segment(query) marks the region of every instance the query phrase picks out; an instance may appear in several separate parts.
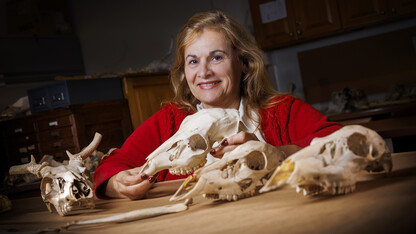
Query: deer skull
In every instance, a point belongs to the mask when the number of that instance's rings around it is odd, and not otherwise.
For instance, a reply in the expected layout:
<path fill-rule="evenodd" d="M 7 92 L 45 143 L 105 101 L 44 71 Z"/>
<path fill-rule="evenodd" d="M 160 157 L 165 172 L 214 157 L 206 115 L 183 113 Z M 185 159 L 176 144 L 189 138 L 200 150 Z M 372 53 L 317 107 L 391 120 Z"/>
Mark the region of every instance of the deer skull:
<path fill-rule="evenodd" d="M 297 187 L 297 192 L 303 192 L 304 195 L 316 195 L 328 191 L 334 194 L 345 194 L 354 191 L 357 177 L 362 171 L 372 172 L 391 171 L 392 165 L 391 154 L 386 145 L 384 140 L 373 130 L 357 125 L 346 126 L 328 136 L 320 138 L 313 139 L 310 145 L 299 151 L 288 158 L 278 167 L 264 187 L 259 192 L 266 192 L 282 186 L 287 183 Z"/>
<path fill-rule="evenodd" d="M 226 138 L 236 133 L 240 130 L 239 115 L 238 110 L 232 109 L 209 108 L 201 110 L 196 113 L 185 118 L 177 132 L 147 157 L 147 161 L 144 165 L 141 172 L 149 175 L 153 175 L 162 170 L 169 169 L 170 174 L 188 174 L 203 166 L 206 162 L 206 157 L 214 145 L 220 143 Z"/>
<path fill-rule="evenodd" d="M 230 201 L 254 195 L 259 187 L 268 179 L 271 173 L 284 159 L 284 154 L 271 145 L 258 141 L 249 141 L 234 149 L 233 151 L 224 154 L 223 158 L 194 172 L 193 176 L 189 176 L 170 200 L 173 201 L 191 198 L 200 194 L 207 198 L 226 200 Z"/>
<path fill-rule="evenodd" d="M 79 153 L 74 155 L 67 151 L 68 156 L 70 160 L 67 165 L 63 164 L 55 167 L 50 166 L 46 161 L 41 164 L 37 164 L 33 156 L 31 158 L 31 162 L 27 164 L 16 166 L 12 166 L 9 171 L 10 174 L 20 174 L 31 173 L 36 175 L 40 178 L 42 178 L 41 185 L 41 195 L 49 211 L 52 212 L 51 205 L 52 203 L 59 215 L 64 216 L 68 214 L 72 209 L 76 205 L 87 208 L 94 208 L 93 193 L 93 184 L 88 177 L 83 162 L 98 146 L 101 140 L 101 134 L 96 133 L 92 142 L 84 149 Z"/>

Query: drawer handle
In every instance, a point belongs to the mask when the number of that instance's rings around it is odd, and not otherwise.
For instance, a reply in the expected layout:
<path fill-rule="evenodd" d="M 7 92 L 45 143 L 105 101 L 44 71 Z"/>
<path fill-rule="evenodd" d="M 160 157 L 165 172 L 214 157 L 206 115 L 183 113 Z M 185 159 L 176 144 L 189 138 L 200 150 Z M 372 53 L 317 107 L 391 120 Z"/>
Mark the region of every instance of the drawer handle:
<path fill-rule="evenodd" d="M 54 127 L 58 126 L 58 121 L 53 121 L 48 123 L 49 127 Z"/>
<path fill-rule="evenodd" d="M 33 144 L 29 146 L 26 148 L 29 150 L 35 150 L 36 148 L 37 147 Z"/>
<path fill-rule="evenodd" d="M 42 99 L 38 99 L 34 100 L 33 104 L 35 107 L 39 107 L 42 106 L 46 104 L 45 97 L 40 98 Z"/>
<path fill-rule="evenodd" d="M 14 129 L 14 133 L 22 133 L 23 131 L 23 129 L 21 128 L 16 128 L 18 129 Z"/>
<path fill-rule="evenodd" d="M 27 153 L 28 151 L 26 147 L 21 147 L 18 149 L 19 153 Z"/>
<path fill-rule="evenodd" d="M 52 98 L 53 102 L 57 102 L 65 100 L 64 99 L 64 94 L 61 92 L 60 94 L 56 94 L 52 96 Z"/>

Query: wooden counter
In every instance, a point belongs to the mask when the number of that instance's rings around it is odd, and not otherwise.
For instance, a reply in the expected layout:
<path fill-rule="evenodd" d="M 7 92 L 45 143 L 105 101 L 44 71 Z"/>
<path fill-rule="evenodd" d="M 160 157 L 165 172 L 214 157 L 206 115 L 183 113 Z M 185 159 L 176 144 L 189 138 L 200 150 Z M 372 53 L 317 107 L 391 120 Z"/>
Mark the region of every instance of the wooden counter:
<path fill-rule="evenodd" d="M 305 197 L 296 193 L 294 188 L 287 187 L 271 192 L 233 202 L 211 201 L 200 197 L 194 198 L 194 203 L 187 211 L 124 223 L 72 227 L 67 230 L 60 230 L 64 233 L 213 233 L 404 233 L 416 233 L 416 152 L 393 154 L 393 172 L 389 175 L 369 175 L 361 178 L 356 187 L 356 191 L 350 194 L 337 196 L 327 195 L 312 197 Z M 111 200 L 97 200 L 95 209 L 89 210 L 75 210 L 70 216 L 62 217 L 57 214 L 48 212 L 40 197 L 13 200 L 13 210 L 0 215 L 0 232 L 9 230 L 20 231 L 34 231 L 46 228 L 58 228 L 72 221 L 106 217 L 112 215 L 143 208 L 152 207 L 169 204 L 169 195 L 156 198 L 134 201 L 125 199 Z M 153 190 L 154 194 L 161 194 L 161 188 L 167 187 L 174 192 L 179 183 L 172 182 L 164 186 L 162 182 Z"/>

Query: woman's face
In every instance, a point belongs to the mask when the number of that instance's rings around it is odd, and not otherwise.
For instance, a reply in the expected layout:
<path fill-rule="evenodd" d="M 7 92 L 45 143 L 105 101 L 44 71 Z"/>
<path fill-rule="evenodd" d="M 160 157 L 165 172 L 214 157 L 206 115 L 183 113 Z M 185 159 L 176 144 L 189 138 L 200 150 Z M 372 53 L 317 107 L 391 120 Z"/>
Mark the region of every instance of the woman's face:
<path fill-rule="evenodd" d="M 204 108 L 233 108 L 238 109 L 240 101 L 240 82 L 243 69 L 243 65 L 235 52 L 232 48 L 230 43 L 223 34 L 211 29 L 204 29 L 185 49 L 184 53 L 185 59 L 185 74 L 189 88 L 194 96 L 203 104 Z"/>

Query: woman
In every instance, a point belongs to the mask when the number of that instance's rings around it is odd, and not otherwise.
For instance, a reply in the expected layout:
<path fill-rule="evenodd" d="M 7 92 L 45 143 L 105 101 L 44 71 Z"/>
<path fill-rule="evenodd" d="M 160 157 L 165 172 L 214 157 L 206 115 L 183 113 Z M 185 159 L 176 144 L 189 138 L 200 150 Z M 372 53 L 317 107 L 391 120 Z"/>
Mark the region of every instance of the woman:
<path fill-rule="evenodd" d="M 94 180 L 96 184 L 96 195 L 102 199 L 107 197 L 138 199 L 142 198 L 156 180 L 161 181 L 177 179 L 187 177 L 172 175 L 166 170 L 159 173 L 158 178 L 139 173 L 146 157 L 176 132 L 185 117 L 203 108 L 233 108 L 239 110 L 241 120 L 250 131 L 240 132 L 230 137 L 220 146 L 211 151 L 211 155 L 220 158 L 226 152 L 249 140 L 258 140 L 266 142 L 277 147 L 288 156 L 309 144 L 313 138 L 327 135 L 340 128 L 340 124 L 328 122 L 325 117 L 312 107 L 302 101 L 287 95 L 279 94 L 273 89 L 264 67 L 261 51 L 252 38 L 234 19 L 219 11 L 211 11 L 193 15 L 178 33 L 176 57 L 170 76 L 174 88 L 175 96 L 173 102 L 166 105 L 158 112 L 142 124 L 126 141 L 121 149 L 115 150 L 101 162 L 94 175 Z"/>

